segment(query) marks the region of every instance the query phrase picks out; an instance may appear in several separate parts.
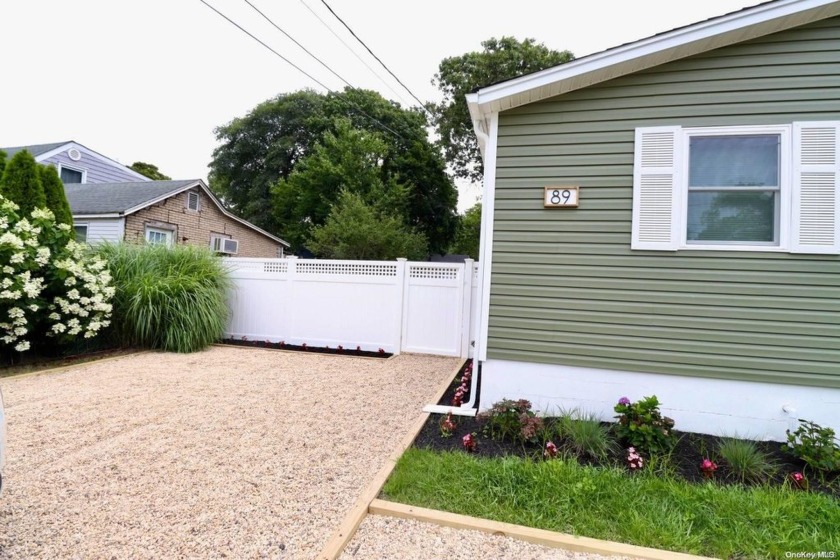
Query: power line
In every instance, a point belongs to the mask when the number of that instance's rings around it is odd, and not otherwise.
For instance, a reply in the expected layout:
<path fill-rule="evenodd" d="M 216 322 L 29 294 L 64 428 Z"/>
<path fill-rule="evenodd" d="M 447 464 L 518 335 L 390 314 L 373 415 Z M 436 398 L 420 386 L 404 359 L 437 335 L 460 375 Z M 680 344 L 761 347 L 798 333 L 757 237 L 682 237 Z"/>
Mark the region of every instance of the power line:
<path fill-rule="evenodd" d="M 244 0 L 248 5 L 258 13 L 274 27 L 292 41 L 307 54 L 314 59 L 341 81 L 349 87 L 353 87 L 349 82 L 336 72 L 318 57 L 311 52 L 294 38 L 254 5 L 250 0 Z"/>
<path fill-rule="evenodd" d="M 205 0 L 198 0 L 240 30 L 259 43 L 274 54 L 312 80 L 330 93 L 337 93 L 293 63 L 234 21 L 211 5 Z M 345 101 L 350 105 L 359 113 L 375 123 L 385 130 L 390 132 L 401 139 L 406 140 L 403 136 L 373 117 L 364 112 L 360 107 L 348 99 L 336 97 L 336 99 L 341 99 Z M 353 87 L 348 85 L 352 89 L 358 89 Z"/>
<path fill-rule="evenodd" d="M 405 103 L 405 98 L 399 93 L 373 68 L 353 49 L 345 42 L 343 38 L 334 31 L 330 25 L 326 22 L 303 0 L 299 0 L 302 5 L 337 39 L 343 44 L 345 48 L 357 58 L 372 74 L 378 78 L 380 82 L 384 85 L 397 97 Z"/>
<path fill-rule="evenodd" d="M 328 87 L 292 62 L 276 51 L 268 45 L 245 29 L 237 23 L 221 12 L 214 7 L 205 0 L 198 0 L 219 15 L 263 46 L 277 56 L 326 90 L 331 91 Z"/>
<path fill-rule="evenodd" d="M 424 104 L 384 63 L 380 58 L 376 56 L 373 52 L 356 34 L 342 18 L 338 16 L 325 0 L 321 0 L 321 1 L 338 21 L 342 23 L 346 29 L 350 32 L 357 41 L 365 47 L 365 48 L 405 90 L 417 101 L 422 109 L 425 110 Z"/>

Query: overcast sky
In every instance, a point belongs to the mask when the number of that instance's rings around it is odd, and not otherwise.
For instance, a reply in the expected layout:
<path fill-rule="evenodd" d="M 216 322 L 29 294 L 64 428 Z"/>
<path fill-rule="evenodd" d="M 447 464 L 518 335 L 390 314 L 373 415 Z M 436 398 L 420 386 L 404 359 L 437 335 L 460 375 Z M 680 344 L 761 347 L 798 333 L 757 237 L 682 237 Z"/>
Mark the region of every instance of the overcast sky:
<path fill-rule="evenodd" d="M 4 53 L 0 76 L 0 147 L 73 140 L 128 165 L 137 160 L 157 164 L 161 171 L 177 179 L 206 178 L 215 142 L 213 128 L 245 114 L 260 102 L 281 93 L 307 88 L 323 89 L 205 6 L 200 0 L 33 0 L 4 3 L 0 25 L 0 52 Z M 490 0 L 429 0 L 423 1 L 327 0 L 331 7 L 422 101 L 440 99 L 431 81 L 441 59 L 480 49 L 481 40 L 504 35 L 533 38 L 551 48 L 571 51 L 578 57 L 755 4 L 758 0 L 581 0 L 527 0 L 519 3 Z M 354 86 L 372 89 L 405 105 L 413 101 L 364 50 L 318 0 L 250 0 L 257 7 Z M 344 84 L 299 49 L 242 0 L 206 0 L 333 90 Z M 312 13 L 317 14 L 382 77 L 388 86 L 372 74 Z M 461 185 L 460 210 L 470 206 L 479 190 Z"/>

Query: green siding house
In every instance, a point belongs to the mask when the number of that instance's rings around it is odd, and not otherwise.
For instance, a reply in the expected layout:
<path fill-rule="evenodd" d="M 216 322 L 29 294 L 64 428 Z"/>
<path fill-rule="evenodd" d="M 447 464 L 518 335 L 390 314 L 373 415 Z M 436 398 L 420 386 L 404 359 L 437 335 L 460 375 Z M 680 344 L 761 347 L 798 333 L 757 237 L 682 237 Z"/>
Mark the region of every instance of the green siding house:
<path fill-rule="evenodd" d="M 503 398 L 528 398 L 546 414 L 573 406 L 611 418 L 616 400 L 656 394 L 679 429 L 778 440 L 802 417 L 840 430 L 840 0 L 775 0 L 479 90 L 467 98 L 486 166 L 480 273 L 482 280 L 476 354 L 481 363 L 480 403 L 483 409 Z"/>

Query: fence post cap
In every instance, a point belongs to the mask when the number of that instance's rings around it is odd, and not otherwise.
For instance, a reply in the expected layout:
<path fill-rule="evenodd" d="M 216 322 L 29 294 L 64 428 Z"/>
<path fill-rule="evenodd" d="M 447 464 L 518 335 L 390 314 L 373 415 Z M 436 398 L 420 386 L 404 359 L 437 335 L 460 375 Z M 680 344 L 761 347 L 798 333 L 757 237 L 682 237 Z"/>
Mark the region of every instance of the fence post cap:
<path fill-rule="evenodd" d="M 401 262 L 405 262 L 409 259 L 405 258 L 398 258 L 396 260 Z"/>

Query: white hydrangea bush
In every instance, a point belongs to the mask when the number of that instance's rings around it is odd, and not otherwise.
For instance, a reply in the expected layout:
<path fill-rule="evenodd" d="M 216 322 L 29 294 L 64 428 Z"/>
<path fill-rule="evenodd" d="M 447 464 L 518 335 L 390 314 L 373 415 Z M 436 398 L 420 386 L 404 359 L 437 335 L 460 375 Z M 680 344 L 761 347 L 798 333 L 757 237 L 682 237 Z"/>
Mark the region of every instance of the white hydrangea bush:
<path fill-rule="evenodd" d="M 67 224 L 56 224 L 52 212 L 46 209 L 35 209 L 28 218 L 18 216 L 18 205 L 0 195 L 0 348 L 11 348 L 18 352 L 30 350 L 33 337 L 47 335 L 64 340 L 78 336 L 91 338 L 108 325 L 112 309 L 111 303 L 115 290 L 111 285 L 111 277 L 104 260 L 86 255 L 84 246 L 74 242 L 72 229 Z"/>

